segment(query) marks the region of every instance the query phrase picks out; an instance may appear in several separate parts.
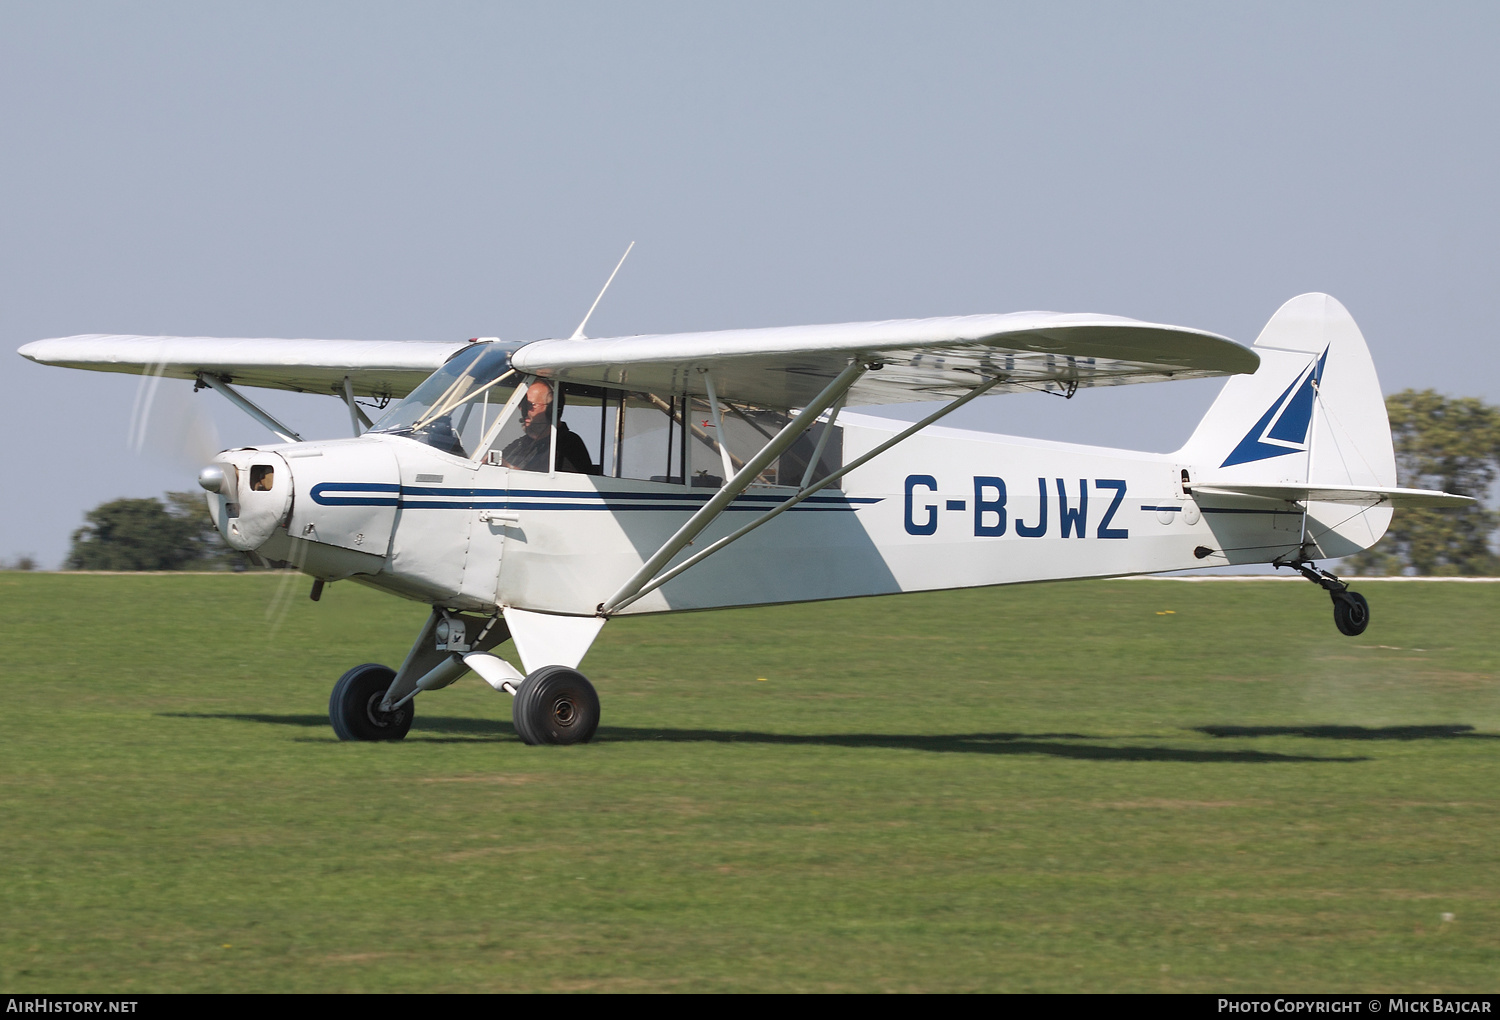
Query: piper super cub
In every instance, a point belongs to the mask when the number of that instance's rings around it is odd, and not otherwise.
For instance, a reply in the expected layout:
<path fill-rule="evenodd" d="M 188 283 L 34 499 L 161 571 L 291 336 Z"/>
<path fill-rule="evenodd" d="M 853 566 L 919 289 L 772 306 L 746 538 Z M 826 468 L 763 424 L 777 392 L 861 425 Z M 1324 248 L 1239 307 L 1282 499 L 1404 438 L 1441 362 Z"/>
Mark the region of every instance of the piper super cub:
<path fill-rule="evenodd" d="M 470 669 L 512 698 L 515 730 L 529 745 L 587 742 L 599 723 L 598 695 L 576 667 L 611 617 L 1060 579 L 1119 576 L 1225 564 L 1268 564 L 1295 569 L 1330 592 L 1337 629 L 1359 635 L 1370 620 L 1367 601 L 1313 562 L 1367 549 L 1385 533 L 1394 507 L 1463 506 L 1469 497 L 1397 487 L 1393 447 L 1380 387 L 1363 337 L 1347 311 L 1329 295 L 1307 293 L 1284 304 L 1250 348 L 1204 331 L 1102 315 L 1034 312 L 597 339 L 500 340 L 380 342 L 85 335 L 27 343 L 19 353 L 38 363 L 103 371 L 160 373 L 216 390 L 277 434 L 279 443 L 223 451 L 198 476 L 225 541 L 259 561 L 311 575 L 315 600 L 326 582 L 348 578 L 433 607 L 400 668 L 363 664 L 337 680 L 329 705 L 332 726 L 342 740 L 400 740 L 412 725 L 414 696 L 449 685 Z M 1182 450 L 1158 455 L 936 427 L 941 418 L 982 395 L 1044 389 L 1070 397 L 1078 388 L 1218 376 L 1232 377 Z M 347 405 L 355 437 L 308 442 L 239 393 L 240 385 L 338 395 Z M 912 425 L 849 412 L 853 406 L 944 400 L 945 406 Z M 384 415 L 371 423 L 358 398 L 372 398 Z M 495 653 L 509 639 L 521 668 Z"/>

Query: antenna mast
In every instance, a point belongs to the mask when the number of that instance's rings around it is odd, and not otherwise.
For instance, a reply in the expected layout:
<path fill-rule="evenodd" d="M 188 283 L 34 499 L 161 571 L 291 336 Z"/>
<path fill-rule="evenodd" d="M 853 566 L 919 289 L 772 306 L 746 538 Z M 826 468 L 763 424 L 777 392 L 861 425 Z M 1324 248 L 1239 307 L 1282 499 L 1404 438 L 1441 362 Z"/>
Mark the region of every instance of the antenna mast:
<path fill-rule="evenodd" d="M 621 267 L 633 248 L 635 242 L 631 241 L 624 254 L 581 322 L 569 340 L 584 339 L 584 329 L 591 316 Z"/>

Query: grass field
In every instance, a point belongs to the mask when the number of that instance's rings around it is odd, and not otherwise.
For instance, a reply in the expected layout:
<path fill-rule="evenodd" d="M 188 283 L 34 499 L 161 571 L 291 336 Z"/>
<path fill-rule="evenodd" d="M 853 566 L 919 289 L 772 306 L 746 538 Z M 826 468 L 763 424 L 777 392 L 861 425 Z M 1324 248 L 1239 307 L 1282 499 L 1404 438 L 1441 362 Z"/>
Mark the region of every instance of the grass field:
<path fill-rule="evenodd" d="M 1364 583 L 1375 621 L 1361 639 L 1337 635 L 1325 595 L 1307 584 L 1131 581 L 1045 585 L 620 621 L 608 625 L 583 667 L 600 689 L 605 720 L 593 745 L 527 748 L 512 735 L 509 700 L 472 677 L 418 700 L 416 727 L 401 745 L 339 744 L 325 720 L 328 692 L 341 671 L 364 660 L 398 663 L 426 610 L 344 583 L 313 604 L 299 596 L 273 640 L 263 621 L 277 578 L 262 576 L 90 576 L 0 573 L 0 668 L 6 709 L 0 779 L 0 991 L 689 990 L 1492 991 L 1500 982 L 1500 584 Z"/>

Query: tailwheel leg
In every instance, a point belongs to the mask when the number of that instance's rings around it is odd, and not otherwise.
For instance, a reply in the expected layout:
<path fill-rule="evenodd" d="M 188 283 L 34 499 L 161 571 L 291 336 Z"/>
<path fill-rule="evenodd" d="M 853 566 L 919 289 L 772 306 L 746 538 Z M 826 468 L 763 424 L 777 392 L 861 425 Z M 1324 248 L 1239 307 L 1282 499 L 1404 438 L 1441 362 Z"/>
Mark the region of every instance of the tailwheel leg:
<path fill-rule="evenodd" d="M 1307 562 L 1289 564 L 1299 571 L 1304 577 L 1328 591 L 1333 602 L 1334 620 L 1339 631 L 1346 636 L 1356 636 L 1366 631 L 1370 618 L 1370 609 L 1365 597 L 1349 589 L 1347 584 L 1334 575 Z"/>

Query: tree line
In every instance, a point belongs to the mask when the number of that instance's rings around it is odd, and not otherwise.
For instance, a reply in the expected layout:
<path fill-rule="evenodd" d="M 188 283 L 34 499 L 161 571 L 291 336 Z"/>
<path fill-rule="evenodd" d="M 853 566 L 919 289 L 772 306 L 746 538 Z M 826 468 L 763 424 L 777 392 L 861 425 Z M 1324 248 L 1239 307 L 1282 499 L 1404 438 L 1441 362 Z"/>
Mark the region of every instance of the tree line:
<path fill-rule="evenodd" d="M 1440 490 L 1473 497 L 1479 502 L 1463 509 L 1397 509 L 1385 537 L 1372 548 L 1345 561 L 1345 572 L 1380 575 L 1410 573 L 1422 576 L 1494 576 L 1500 573 L 1500 561 L 1491 545 L 1499 518 L 1491 505 L 1491 493 L 1500 471 L 1500 408 L 1474 398 L 1449 398 L 1430 390 L 1406 390 L 1386 397 L 1400 486 Z"/>
<path fill-rule="evenodd" d="M 1343 562 L 1343 572 L 1368 575 L 1412 573 L 1425 576 L 1500 575 L 1500 561 L 1491 545 L 1500 516 L 1491 507 L 1491 491 L 1500 475 L 1500 409 L 1475 398 L 1450 398 L 1429 390 L 1407 390 L 1386 397 L 1401 486 L 1473 495 L 1480 502 L 1462 510 L 1403 509 L 1396 512 L 1387 534 L 1376 546 Z M 119 571 L 244 569 L 246 557 L 228 547 L 215 527 L 200 492 L 168 492 L 165 499 L 116 499 L 87 512 L 84 526 L 74 531 L 65 569 Z M 6 564 L 16 570 L 35 566 L 27 556 L 28 566 Z"/>
<path fill-rule="evenodd" d="M 246 569 L 246 557 L 228 546 L 215 526 L 201 492 L 167 492 L 165 501 L 155 498 L 137 499 L 123 498 L 104 503 L 85 513 L 85 524 L 71 534 L 71 549 L 63 568 L 73 570 L 132 571 L 209 570 Z"/>

